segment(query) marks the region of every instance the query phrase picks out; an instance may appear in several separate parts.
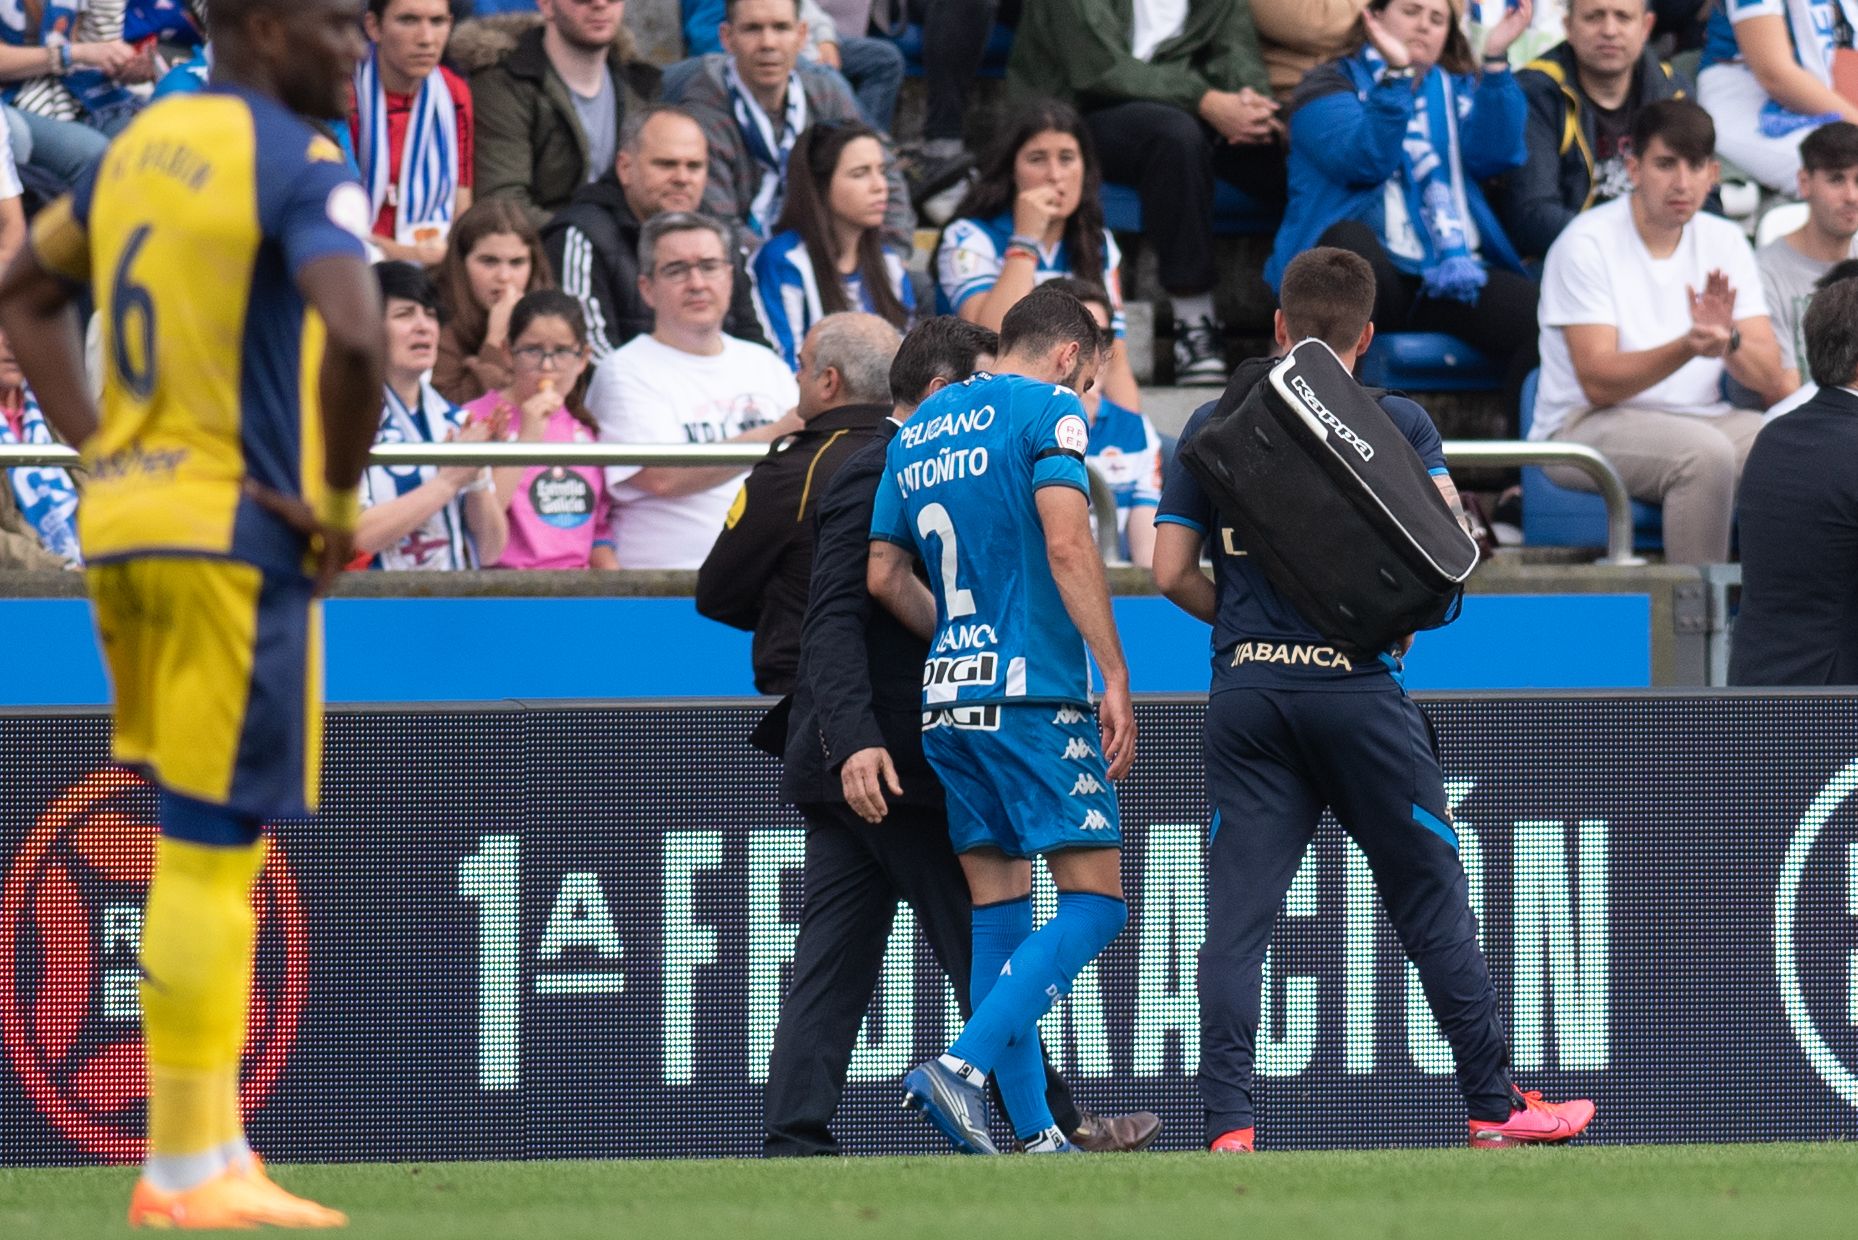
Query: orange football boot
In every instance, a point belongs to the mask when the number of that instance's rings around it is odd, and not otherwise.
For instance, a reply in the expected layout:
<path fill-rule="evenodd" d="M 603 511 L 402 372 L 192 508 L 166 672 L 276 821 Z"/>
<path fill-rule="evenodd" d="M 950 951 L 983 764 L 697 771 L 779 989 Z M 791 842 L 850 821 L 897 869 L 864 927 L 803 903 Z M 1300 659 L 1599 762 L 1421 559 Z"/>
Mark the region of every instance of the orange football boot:
<path fill-rule="evenodd" d="M 1218 1137 L 1209 1146 L 1210 1152 L 1221 1153 L 1254 1153 L 1254 1127 L 1226 1131 Z"/>
<path fill-rule="evenodd" d="M 254 1163 L 242 1170 L 229 1170 L 192 1189 L 179 1192 L 163 1191 L 144 1179 L 138 1181 L 133 1192 L 128 1214 L 129 1226 L 187 1230 L 233 1230 L 269 1226 L 294 1229 L 325 1229 L 346 1226 L 347 1216 L 285 1192 L 266 1177 L 260 1165 Z"/>
<path fill-rule="evenodd" d="M 1502 1122 L 1469 1120 L 1469 1143 L 1473 1148 L 1496 1149 L 1531 1144 L 1559 1144 L 1578 1136 L 1593 1119 L 1596 1108 L 1591 1101 L 1583 1099 L 1557 1103 L 1544 1101 L 1540 1091 L 1518 1092 L 1524 1105 L 1512 1113 L 1508 1120 Z"/>

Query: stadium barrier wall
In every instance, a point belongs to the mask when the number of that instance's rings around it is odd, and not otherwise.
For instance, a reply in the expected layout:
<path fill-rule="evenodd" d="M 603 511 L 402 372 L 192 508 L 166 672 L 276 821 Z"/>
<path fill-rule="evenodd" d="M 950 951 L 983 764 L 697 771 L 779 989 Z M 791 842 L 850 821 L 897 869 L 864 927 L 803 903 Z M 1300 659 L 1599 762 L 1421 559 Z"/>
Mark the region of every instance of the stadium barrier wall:
<path fill-rule="evenodd" d="M 323 1160 L 754 1155 L 761 1144 L 761 1089 L 801 905 L 802 831 L 775 795 L 776 765 L 743 742 L 766 702 L 340 709 L 330 717 L 323 817 L 280 824 L 257 898 L 262 928 L 244 1092 L 254 1142 L 274 1158 Z M 1461 849 L 1523 1084 L 1599 1103 L 1594 1142 L 1858 1139 L 1858 701 L 1848 696 L 1623 695 L 1425 698 L 1438 728 Z M 2 712 L 0 732 L 0 1164 L 84 1163 L 137 1157 L 144 1085 L 134 989 L 141 902 L 153 854 L 152 793 L 106 761 L 108 720 L 95 712 Z M 1260 1143 L 1271 1148 L 1454 1144 L 1464 1133 L 1449 1057 L 1382 914 L 1363 859 L 1331 825 L 1321 831 L 1288 897 L 1267 968 L 1260 1066 Z M 1155 1109 L 1167 1122 L 1161 1149 L 1198 1143 L 1196 955 L 1203 928 L 1201 702 L 1147 699 L 1139 704 L 1140 758 L 1121 790 L 1131 925 L 1046 1023 L 1047 1040 L 1083 1102 L 1097 1110 Z M 852 1153 L 933 1151 L 925 1126 L 896 1109 L 900 1073 L 944 1044 L 954 1021 L 949 993 L 906 910 L 899 913 L 836 1130 Z"/>

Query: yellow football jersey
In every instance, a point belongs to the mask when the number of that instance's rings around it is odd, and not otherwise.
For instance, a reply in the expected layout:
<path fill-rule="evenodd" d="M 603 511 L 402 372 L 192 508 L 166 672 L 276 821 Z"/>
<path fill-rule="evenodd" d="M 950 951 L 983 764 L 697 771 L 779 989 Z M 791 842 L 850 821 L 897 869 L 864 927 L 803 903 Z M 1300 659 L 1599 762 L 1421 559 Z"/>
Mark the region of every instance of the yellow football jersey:
<path fill-rule="evenodd" d="M 296 288 L 295 272 L 332 253 L 364 257 L 368 201 L 332 142 L 274 100 L 235 88 L 214 88 L 200 94 L 173 96 L 146 110 L 111 144 L 95 175 L 36 219 L 31 242 L 42 265 L 74 281 L 89 280 L 100 316 L 104 378 L 100 427 L 83 452 L 90 479 L 79 511 L 80 539 L 89 563 L 152 553 L 232 557 L 272 571 L 301 572 L 306 548 L 302 537 L 245 495 L 246 479 L 314 502 L 322 486 L 322 443 L 318 391 L 323 325 Z"/>

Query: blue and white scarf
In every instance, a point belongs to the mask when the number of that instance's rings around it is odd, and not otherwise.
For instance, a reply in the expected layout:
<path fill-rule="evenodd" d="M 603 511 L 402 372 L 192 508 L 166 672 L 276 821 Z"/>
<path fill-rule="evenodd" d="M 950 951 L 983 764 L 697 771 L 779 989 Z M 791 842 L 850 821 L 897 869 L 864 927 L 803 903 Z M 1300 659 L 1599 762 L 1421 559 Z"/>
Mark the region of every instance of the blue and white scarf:
<path fill-rule="evenodd" d="M 781 128 L 777 133 L 771 119 L 744 85 L 731 58 L 724 63 L 724 81 L 731 100 L 734 117 L 748 152 L 762 169 L 762 175 L 752 200 L 747 223 L 754 236 L 765 239 L 780 212 L 782 193 L 788 160 L 795 142 L 808 123 L 808 111 L 803 87 L 797 72 L 790 74 Z"/>
<path fill-rule="evenodd" d="M 119 115 L 139 110 L 142 100 L 99 70 L 76 67 L 63 76 L 45 75 L 3 85 L 0 96 L 33 112 L 60 120 L 76 120 L 88 112 L 99 129 L 113 125 Z M 28 31 L 24 6 L 21 0 L 0 0 L 0 41 L 13 46 L 49 46 L 126 37 L 120 6 L 101 6 L 92 13 L 90 0 L 45 0 L 37 31 Z"/>
<path fill-rule="evenodd" d="M 15 500 L 26 521 L 33 527 L 46 550 L 70 562 L 82 563 L 76 525 L 78 493 L 67 470 L 54 467 L 18 467 L 7 471 Z M 0 414 L 0 444 L 54 445 L 60 442 L 49 429 L 36 400 L 27 389 L 22 393 L 24 415 L 20 434 L 15 435 L 10 420 Z"/>
<path fill-rule="evenodd" d="M 1478 246 L 1465 189 L 1458 127 L 1461 111 L 1468 111 L 1469 99 L 1460 99 L 1448 74 L 1436 65 L 1425 75 L 1403 142 L 1402 169 L 1387 185 L 1384 240 L 1391 254 L 1417 263 L 1424 295 L 1473 303 L 1487 280 L 1487 272 L 1475 253 Z M 1378 82 L 1387 63 L 1370 47 L 1363 53 Z"/>
<path fill-rule="evenodd" d="M 436 68 L 423 81 L 411 107 L 397 181 L 390 166 L 387 107 L 378 67 L 378 46 L 357 68 L 354 82 L 358 123 L 356 127 L 359 140 L 356 154 L 363 184 L 370 195 L 372 220 L 390 200 L 395 208 L 395 239 L 404 245 L 434 237 L 444 241 L 453 222 L 459 177 L 460 145 L 454 101 L 440 69 Z"/>
<path fill-rule="evenodd" d="M 436 511 L 417 529 L 376 556 L 374 567 L 394 571 L 418 570 L 441 571 L 470 569 L 478 566 L 474 546 L 464 519 L 464 499 L 458 496 Z M 389 387 L 385 389 L 381 424 L 375 444 L 443 442 L 464 425 L 464 414 L 422 380 L 418 407 L 410 407 Z M 438 473 L 438 466 L 374 466 L 364 471 L 362 495 L 365 508 L 407 495 L 432 479 Z"/>

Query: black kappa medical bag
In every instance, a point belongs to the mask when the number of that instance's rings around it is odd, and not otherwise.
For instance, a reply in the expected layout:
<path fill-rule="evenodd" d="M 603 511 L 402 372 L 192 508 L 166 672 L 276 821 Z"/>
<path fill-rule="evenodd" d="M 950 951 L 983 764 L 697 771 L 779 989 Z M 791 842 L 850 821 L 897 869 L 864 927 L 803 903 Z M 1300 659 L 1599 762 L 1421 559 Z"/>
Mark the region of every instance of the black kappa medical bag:
<path fill-rule="evenodd" d="M 1466 581 L 1478 562 L 1478 547 L 1457 523 L 1419 456 L 1370 391 L 1359 384 L 1325 343 L 1311 338 L 1298 345 L 1281 361 L 1243 364 L 1213 414 L 1179 453 L 1235 533 L 1241 546 L 1281 594 L 1332 643 L 1366 655 L 1385 650 L 1408 633 L 1441 626 L 1454 618 Z"/>

